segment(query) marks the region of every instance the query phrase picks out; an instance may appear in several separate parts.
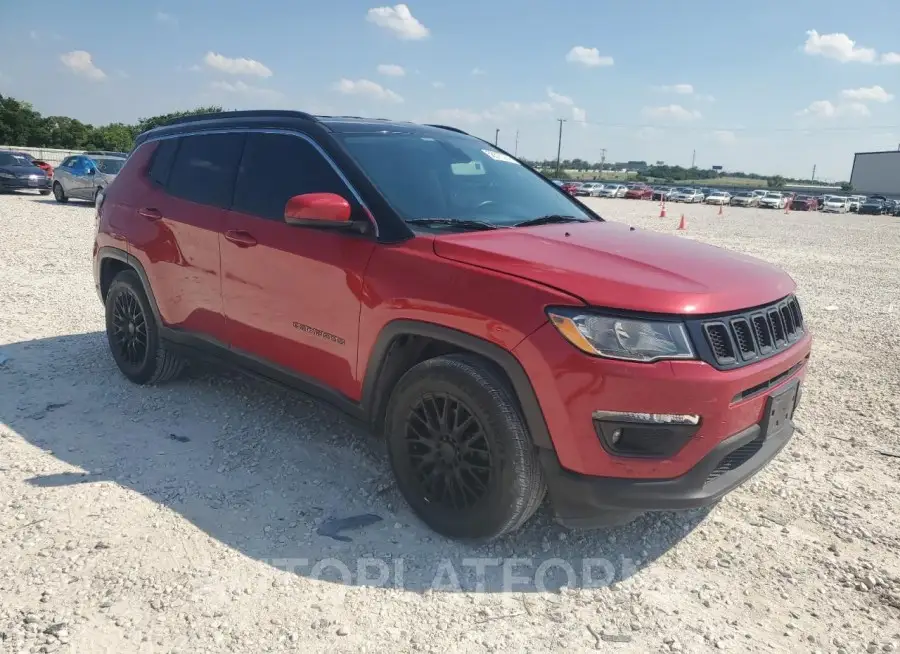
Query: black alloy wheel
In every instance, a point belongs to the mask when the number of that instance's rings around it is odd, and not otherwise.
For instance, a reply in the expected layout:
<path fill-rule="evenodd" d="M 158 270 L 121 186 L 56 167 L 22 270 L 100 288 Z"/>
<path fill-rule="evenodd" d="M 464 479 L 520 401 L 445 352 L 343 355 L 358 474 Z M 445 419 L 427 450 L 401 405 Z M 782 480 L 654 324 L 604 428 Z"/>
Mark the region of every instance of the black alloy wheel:
<path fill-rule="evenodd" d="M 406 439 L 408 456 L 418 482 L 428 501 L 456 510 L 471 508 L 482 499 L 490 486 L 492 474 L 492 458 L 491 447 L 479 419 L 457 398 L 444 393 L 424 395 L 410 411 L 406 423 Z"/>
<path fill-rule="evenodd" d="M 118 349 L 118 354 L 125 363 L 138 369 L 147 361 L 148 349 L 147 321 L 137 298 L 132 291 L 126 290 L 118 294 L 114 300 L 113 309 L 112 326 L 113 330 L 112 339 Z"/>

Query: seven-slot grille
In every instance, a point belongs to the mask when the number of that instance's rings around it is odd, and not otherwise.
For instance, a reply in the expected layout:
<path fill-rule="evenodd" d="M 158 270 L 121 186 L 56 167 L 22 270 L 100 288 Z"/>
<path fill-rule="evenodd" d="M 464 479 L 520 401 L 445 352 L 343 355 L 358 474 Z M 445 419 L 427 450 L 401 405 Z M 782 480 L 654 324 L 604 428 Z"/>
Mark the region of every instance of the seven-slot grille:
<path fill-rule="evenodd" d="M 775 304 L 750 311 L 705 321 L 702 326 L 705 337 L 715 360 L 719 365 L 729 367 L 743 365 L 768 356 L 788 347 L 801 337 L 804 331 L 804 323 L 799 304 L 795 297 L 791 296 Z"/>

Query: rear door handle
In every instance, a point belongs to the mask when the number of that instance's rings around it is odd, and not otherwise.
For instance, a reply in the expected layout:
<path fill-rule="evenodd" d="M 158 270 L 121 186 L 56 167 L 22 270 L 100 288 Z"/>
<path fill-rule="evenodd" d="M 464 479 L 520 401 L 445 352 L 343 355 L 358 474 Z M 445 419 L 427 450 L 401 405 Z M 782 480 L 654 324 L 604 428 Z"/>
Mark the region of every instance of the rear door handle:
<path fill-rule="evenodd" d="M 240 247 L 251 247 L 257 245 L 257 241 L 250 233 L 240 230 L 230 230 L 225 233 L 226 239 Z"/>
<path fill-rule="evenodd" d="M 143 217 L 149 220 L 158 220 L 162 218 L 162 215 L 160 211 L 154 208 L 143 208 L 138 210 L 138 214 Z"/>

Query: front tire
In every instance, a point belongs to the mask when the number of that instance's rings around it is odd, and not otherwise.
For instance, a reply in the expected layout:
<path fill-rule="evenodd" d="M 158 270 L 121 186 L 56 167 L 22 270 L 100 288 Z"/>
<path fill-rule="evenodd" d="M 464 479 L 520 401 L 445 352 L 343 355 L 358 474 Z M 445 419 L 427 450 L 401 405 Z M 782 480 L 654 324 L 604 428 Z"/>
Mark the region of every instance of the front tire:
<path fill-rule="evenodd" d="M 64 190 L 59 182 L 54 182 L 52 188 L 53 193 L 55 198 L 57 202 L 62 203 L 68 202 L 68 199 L 64 191 Z"/>
<path fill-rule="evenodd" d="M 531 517 L 542 501 L 546 490 L 542 470 L 529 434 L 517 407 L 512 390 L 490 366 L 476 356 L 461 354 L 437 357 L 416 365 L 403 376 L 392 393 L 385 419 L 385 431 L 391 463 L 400 491 L 415 513 L 433 530 L 450 538 L 480 541 L 492 540 L 517 529 Z"/>
<path fill-rule="evenodd" d="M 106 329 L 108 342 L 112 356 L 120 370 L 130 381 L 140 385 L 162 383 L 176 378 L 184 368 L 184 360 L 167 348 L 160 338 L 159 327 L 154 317 L 151 306 L 139 277 L 133 270 L 119 272 L 112 282 L 106 297 Z"/>

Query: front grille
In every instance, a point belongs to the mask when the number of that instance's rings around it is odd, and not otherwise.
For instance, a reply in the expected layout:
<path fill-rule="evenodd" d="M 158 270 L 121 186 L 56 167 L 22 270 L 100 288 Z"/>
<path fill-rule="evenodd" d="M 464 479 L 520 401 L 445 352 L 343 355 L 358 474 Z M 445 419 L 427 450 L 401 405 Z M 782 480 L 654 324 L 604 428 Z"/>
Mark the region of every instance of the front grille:
<path fill-rule="evenodd" d="M 764 440 L 762 436 L 753 440 L 732 451 L 724 457 L 706 479 L 705 485 L 736 469 L 745 463 L 757 453 L 762 447 Z"/>
<path fill-rule="evenodd" d="M 787 348 L 799 339 L 804 332 L 804 320 L 798 301 L 793 295 L 775 304 L 748 311 L 701 321 L 703 336 L 709 348 L 708 359 L 717 366 L 726 368 L 741 366 L 772 355 Z"/>

